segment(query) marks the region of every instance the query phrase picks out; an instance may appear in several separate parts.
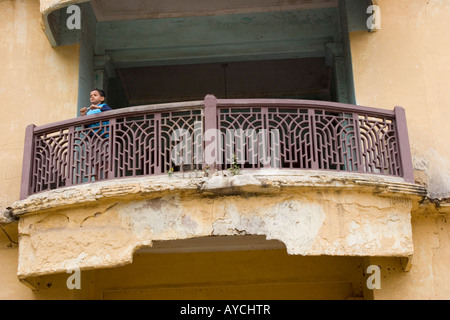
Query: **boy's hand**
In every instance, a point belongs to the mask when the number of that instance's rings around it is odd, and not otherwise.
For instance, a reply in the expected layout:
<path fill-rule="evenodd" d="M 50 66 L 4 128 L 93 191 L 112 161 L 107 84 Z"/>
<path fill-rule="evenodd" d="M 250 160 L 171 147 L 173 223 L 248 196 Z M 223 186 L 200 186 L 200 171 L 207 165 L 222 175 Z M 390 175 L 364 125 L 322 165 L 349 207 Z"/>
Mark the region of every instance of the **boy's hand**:
<path fill-rule="evenodd" d="M 88 108 L 84 107 L 80 109 L 80 113 L 82 116 L 86 115 L 87 111 L 87 109 Z"/>

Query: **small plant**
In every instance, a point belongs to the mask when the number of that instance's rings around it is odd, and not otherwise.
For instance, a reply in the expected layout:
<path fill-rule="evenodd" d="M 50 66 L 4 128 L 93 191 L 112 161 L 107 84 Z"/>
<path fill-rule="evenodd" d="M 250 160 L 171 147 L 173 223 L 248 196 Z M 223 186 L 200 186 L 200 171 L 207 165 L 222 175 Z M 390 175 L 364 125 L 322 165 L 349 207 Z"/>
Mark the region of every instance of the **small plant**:
<path fill-rule="evenodd" d="M 210 175 L 210 169 L 209 165 L 207 165 L 203 168 L 204 176 L 207 177 Z"/>
<path fill-rule="evenodd" d="M 167 172 L 169 176 L 170 177 L 171 177 L 174 171 L 174 169 L 172 166 Z"/>
<path fill-rule="evenodd" d="M 227 170 L 234 176 L 239 174 L 241 169 L 238 164 L 236 155 L 233 155 L 232 166 Z"/>

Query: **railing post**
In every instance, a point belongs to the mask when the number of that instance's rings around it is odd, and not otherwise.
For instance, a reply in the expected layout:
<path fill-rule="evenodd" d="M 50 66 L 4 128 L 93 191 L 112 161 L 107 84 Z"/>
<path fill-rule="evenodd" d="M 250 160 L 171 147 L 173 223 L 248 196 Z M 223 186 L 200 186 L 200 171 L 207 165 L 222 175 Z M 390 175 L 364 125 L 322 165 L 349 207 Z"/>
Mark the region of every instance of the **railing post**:
<path fill-rule="evenodd" d="M 108 157 L 107 162 L 108 160 L 107 171 L 108 171 L 107 175 L 107 179 L 111 180 L 115 178 L 114 158 L 115 156 L 115 147 L 116 147 L 114 142 L 115 140 L 115 136 L 116 118 L 113 118 L 109 120 L 109 135 L 108 140 L 109 138 L 109 150 Z"/>
<path fill-rule="evenodd" d="M 75 128 L 73 125 L 69 127 L 68 134 L 68 146 L 67 165 L 66 182 L 65 186 L 69 186 L 73 185 L 73 166 L 72 168 L 74 161 L 74 134 Z"/>
<path fill-rule="evenodd" d="M 30 188 L 32 172 L 34 156 L 34 130 L 36 126 L 32 124 L 32 125 L 27 126 L 25 136 L 24 150 L 24 154 L 22 168 L 22 175 L 20 196 L 20 200 L 26 199 L 30 193 Z"/>
<path fill-rule="evenodd" d="M 355 161 L 357 162 L 357 170 L 359 173 L 363 173 L 365 169 L 363 163 L 362 144 L 360 127 L 359 122 L 359 114 L 355 112 L 353 114 L 352 112 L 353 123 L 356 137 L 355 141 L 356 147 L 356 157 Z"/>
<path fill-rule="evenodd" d="M 318 161 L 319 163 L 318 154 L 318 145 L 316 133 L 316 125 L 315 110 L 311 108 L 309 109 L 308 110 L 309 121 L 310 127 L 310 135 L 311 140 L 310 144 L 311 164 L 311 169 L 316 170 L 320 169 L 319 168 Z"/>
<path fill-rule="evenodd" d="M 261 165 L 261 160 L 263 163 L 263 168 L 271 168 L 273 164 L 272 163 L 272 155 L 270 135 L 269 128 L 269 119 L 268 121 L 269 113 L 269 107 L 261 107 L 261 111 L 263 119 L 263 125 L 262 129 L 261 134 L 263 134 L 262 141 L 258 140 L 258 144 L 262 144 L 262 146 L 258 146 L 258 165 Z M 262 154 L 259 153 L 262 152 Z M 269 161 L 266 160 L 269 159 Z"/>
<path fill-rule="evenodd" d="M 397 135 L 399 148 L 401 165 L 403 174 L 403 177 L 406 182 L 413 183 L 415 182 L 414 176 L 414 172 L 410 147 L 407 125 L 405 111 L 403 107 L 396 106 L 394 110 L 395 114 L 397 131 Z"/>
<path fill-rule="evenodd" d="M 220 139 L 220 135 L 218 134 L 217 119 L 217 98 L 213 95 L 207 95 L 204 100 L 204 130 L 205 148 L 203 166 L 204 171 L 208 165 L 209 167 L 209 172 L 212 173 L 216 170 L 216 161 L 212 161 L 213 159 L 215 160 L 219 159 L 219 146 L 218 139 Z M 207 139 L 214 138 L 214 141 L 209 140 Z M 214 152 L 214 157 L 212 157 L 212 152 Z M 208 135 L 212 134 L 212 136 Z"/>
<path fill-rule="evenodd" d="M 160 174 L 164 173 L 163 153 L 162 146 L 161 119 L 161 113 L 155 113 L 154 117 L 155 125 L 155 139 L 156 145 L 154 149 L 154 159 L 155 163 L 154 166 L 154 170 L 155 174 Z"/>

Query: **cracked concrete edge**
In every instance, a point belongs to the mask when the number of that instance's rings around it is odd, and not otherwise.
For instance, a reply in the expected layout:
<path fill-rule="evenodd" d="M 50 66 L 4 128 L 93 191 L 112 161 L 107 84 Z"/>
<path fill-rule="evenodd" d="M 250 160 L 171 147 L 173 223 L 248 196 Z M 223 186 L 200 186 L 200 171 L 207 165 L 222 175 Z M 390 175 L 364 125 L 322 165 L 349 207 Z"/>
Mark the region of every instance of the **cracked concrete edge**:
<path fill-rule="evenodd" d="M 70 275 L 73 271 L 79 270 L 81 272 L 100 270 L 106 267 L 103 265 L 96 265 L 88 267 L 79 267 L 75 265 L 63 267 L 53 269 L 51 272 L 44 272 L 22 273 L 18 270 L 17 277 L 18 281 L 33 291 L 38 291 L 38 282 L 41 277 L 52 276 L 64 274 Z M 134 247 L 120 263 L 115 263 L 114 268 L 126 266 L 133 263 L 134 254 L 142 247 L 151 247 L 153 243 L 147 243 L 145 244 L 139 244 Z"/>
<path fill-rule="evenodd" d="M 370 192 L 380 195 L 403 196 L 415 197 L 418 202 L 426 198 L 427 191 L 424 186 L 404 182 L 402 178 L 380 176 L 376 175 L 321 172 L 310 171 L 306 173 L 296 173 L 291 171 L 266 169 L 257 171 L 243 171 L 238 175 L 231 175 L 227 172 L 220 172 L 210 177 L 198 177 L 196 173 L 175 174 L 171 177 L 165 176 L 130 178 L 92 183 L 57 189 L 33 195 L 23 200 L 13 203 L 8 210 L 9 218 L 17 218 L 22 215 L 39 211 L 78 205 L 86 205 L 113 198 L 125 199 L 129 196 L 134 196 L 138 194 L 145 196 L 157 195 L 175 192 L 182 192 L 216 196 L 224 196 L 237 193 L 246 193 L 266 194 L 275 193 L 290 188 L 314 188 L 318 190 L 333 188 L 337 190 L 357 188 L 362 192 Z"/>
<path fill-rule="evenodd" d="M 124 253 L 121 257 L 120 262 L 116 261 L 112 262 L 110 266 L 107 266 L 103 263 L 92 263 L 87 267 L 79 265 L 77 264 L 81 261 L 84 261 L 86 257 L 80 256 L 75 258 L 70 261 L 66 261 L 64 265 L 59 265 L 52 269 L 51 271 L 43 272 L 21 273 L 19 269 L 17 274 L 19 281 L 26 281 L 30 279 L 44 276 L 60 274 L 69 273 L 69 271 L 77 270 L 84 271 L 90 271 L 102 269 L 110 267 L 119 267 L 126 266 L 133 263 L 134 256 L 136 252 L 142 248 L 151 248 L 153 245 L 153 241 L 146 241 L 144 242 L 137 242 Z"/>
<path fill-rule="evenodd" d="M 417 207 L 418 209 L 417 211 L 419 215 L 445 215 L 450 214 L 450 198 L 442 199 L 433 199 L 428 197 L 424 197 L 424 198 L 420 200 Z M 415 212 L 414 210 L 413 213 Z"/>
<path fill-rule="evenodd" d="M 16 221 L 18 219 L 13 215 L 13 211 L 12 208 L 1 209 L 0 207 L 0 226 L 7 225 L 11 223 Z"/>

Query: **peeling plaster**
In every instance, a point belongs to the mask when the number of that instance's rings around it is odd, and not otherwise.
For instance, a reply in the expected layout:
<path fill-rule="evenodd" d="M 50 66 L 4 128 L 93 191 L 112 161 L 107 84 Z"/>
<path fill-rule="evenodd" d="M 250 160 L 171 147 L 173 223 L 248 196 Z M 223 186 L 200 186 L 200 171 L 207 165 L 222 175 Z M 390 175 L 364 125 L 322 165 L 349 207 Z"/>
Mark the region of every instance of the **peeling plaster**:
<path fill-rule="evenodd" d="M 349 180 L 349 176 L 309 176 L 303 180 L 301 176 L 283 176 L 279 175 L 263 175 L 243 174 L 239 176 L 193 179 L 156 178 L 152 179 L 134 179 L 87 185 L 57 190 L 46 196 L 42 194 L 33 196 L 12 206 L 12 212 L 20 218 L 19 231 L 20 235 L 19 274 L 20 279 L 44 274 L 65 272 L 75 266 L 81 269 L 104 268 L 132 263 L 134 251 L 144 247 L 151 247 L 154 241 L 178 240 L 216 236 L 263 235 L 269 240 L 278 240 L 284 244 L 288 253 L 293 255 L 386 256 L 410 257 L 413 253 L 411 223 L 412 198 L 417 198 L 411 185 L 398 182 L 366 180 L 360 175 Z"/>

